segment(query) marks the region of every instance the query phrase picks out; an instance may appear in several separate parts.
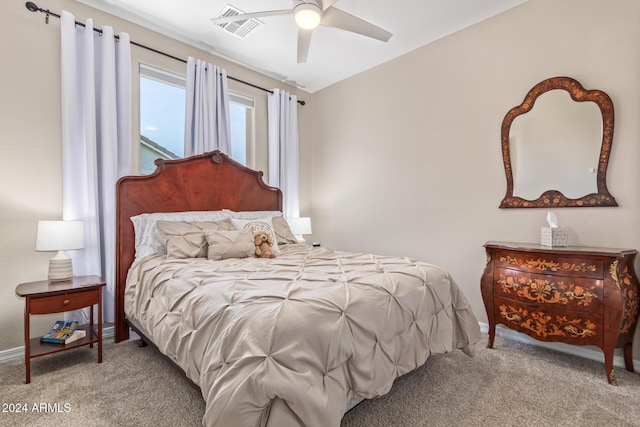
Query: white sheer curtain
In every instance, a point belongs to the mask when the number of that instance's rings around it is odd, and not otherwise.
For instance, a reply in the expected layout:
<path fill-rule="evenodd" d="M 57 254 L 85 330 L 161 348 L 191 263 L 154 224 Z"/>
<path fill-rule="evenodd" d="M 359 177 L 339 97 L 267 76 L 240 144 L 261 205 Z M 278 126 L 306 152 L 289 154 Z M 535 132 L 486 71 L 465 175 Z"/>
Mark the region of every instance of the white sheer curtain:
<path fill-rule="evenodd" d="M 227 155 L 231 155 L 230 118 L 227 74 L 225 70 L 219 67 L 188 56 L 187 65 L 185 125 L 185 157 L 215 150 L 219 150 Z"/>
<path fill-rule="evenodd" d="M 115 258 L 115 185 L 118 178 L 132 173 L 131 144 L 131 61 L 129 35 L 125 33 L 119 33 L 119 41 L 115 42 L 113 29 L 107 26 L 103 27 L 101 36 L 93 30 L 93 22 L 89 18 L 85 23 L 86 27 L 76 26 L 74 15 L 64 10 L 61 14 L 62 118 L 62 153 L 63 219 L 85 221 L 85 249 L 72 252 L 74 275 L 98 275 L 104 277 L 107 283 L 103 301 L 103 318 L 110 323 L 114 318 Z M 76 320 L 84 321 L 81 312 L 75 312 L 70 316 Z"/>
<path fill-rule="evenodd" d="M 268 162 L 269 170 L 268 179 L 271 186 L 279 187 L 283 194 L 283 213 L 285 217 L 299 217 L 298 168 L 298 130 L 297 107 L 297 97 L 279 89 L 273 89 L 273 93 L 268 93 L 268 143 L 269 149 Z"/>

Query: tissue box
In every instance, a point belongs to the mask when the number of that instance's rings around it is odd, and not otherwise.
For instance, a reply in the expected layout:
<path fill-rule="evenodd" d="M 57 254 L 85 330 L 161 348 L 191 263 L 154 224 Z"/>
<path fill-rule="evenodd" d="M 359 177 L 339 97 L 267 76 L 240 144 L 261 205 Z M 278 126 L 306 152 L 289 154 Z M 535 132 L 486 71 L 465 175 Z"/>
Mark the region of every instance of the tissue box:
<path fill-rule="evenodd" d="M 554 247 L 563 246 L 568 246 L 568 228 L 564 227 L 541 227 L 541 245 L 546 246 Z"/>

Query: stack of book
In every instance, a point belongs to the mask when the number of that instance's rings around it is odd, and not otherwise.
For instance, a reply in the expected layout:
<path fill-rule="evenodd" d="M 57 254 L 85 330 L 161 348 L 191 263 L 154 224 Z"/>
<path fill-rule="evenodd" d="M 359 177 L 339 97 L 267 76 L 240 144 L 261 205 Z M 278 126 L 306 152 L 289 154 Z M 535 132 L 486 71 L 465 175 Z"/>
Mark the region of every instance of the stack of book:
<path fill-rule="evenodd" d="M 56 321 L 56 322 L 49 331 L 49 332 L 40 338 L 41 342 L 61 344 L 67 344 L 80 339 L 86 336 L 86 331 L 82 329 L 77 329 L 78 323 L 74 321 Z"/>

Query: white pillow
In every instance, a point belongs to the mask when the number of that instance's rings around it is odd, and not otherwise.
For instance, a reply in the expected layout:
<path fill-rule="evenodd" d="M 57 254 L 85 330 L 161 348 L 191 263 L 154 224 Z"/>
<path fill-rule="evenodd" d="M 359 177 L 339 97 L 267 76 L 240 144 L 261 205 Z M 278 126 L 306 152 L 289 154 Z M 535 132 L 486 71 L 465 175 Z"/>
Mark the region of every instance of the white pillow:
<path fill-rule="evenodd" d="M 238 230 L 251 230 L 252 235 L 259 231 L 263 231 L 268 233 L 271 238 L 273 242 L 272 249 L 273 252 L 279 252 L 276 235 L 273 226 L 272 222 L 271 217 L 263 217 L 261 218 L 251 219 L 247 219 L 231 218 L 230 220 L 235 228 Z"/>
<path fill-rule="evenodd" d="M 244 219 L 258 219 L 268 217 L 278 218 L 278 221 L 274 220 L 272 223 L 276 238 L 274 241 L 278 245 L 284 245 L 292 243 L 299 243 L 291 231 L 287 221 L 283 216 L 282 212 L 278 211 L 244 211 L 238 212 L 224 209 L 223 211 L 228 212 L 231 218 Z"/>
<path fill-rule="evenodd" d="M 225 209 L 222 211 L 228 214 L 230 218 L 247 219 L 258 219 L 268 217 L 283 216 L 282 212 L 278 211 L 242 211 L 238 212 L 230 210 Z"/>
<path fill-rule="evenodd" d="M 164 242 L 164 235 L 157 229 L 156 222 L 160 220 L 165 221 L 217 221 L 226 219 L 230 217 L 229 211 L 201 211 L 148 213 L 138 215 L 130 218 L 134 225 L 135 237 L 135 248 L 136 258 L 140 258 L 157 253 L 162 254 L 166 253 Z"/>

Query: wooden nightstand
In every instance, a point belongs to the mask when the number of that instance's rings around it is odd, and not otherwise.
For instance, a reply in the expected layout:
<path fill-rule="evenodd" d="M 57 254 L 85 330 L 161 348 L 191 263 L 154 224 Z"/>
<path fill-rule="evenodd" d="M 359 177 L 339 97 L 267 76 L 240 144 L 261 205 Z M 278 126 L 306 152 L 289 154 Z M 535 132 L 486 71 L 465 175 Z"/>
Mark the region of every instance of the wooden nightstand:
<path fill-rule="evenodd" d="M 30 383 L 30 359 L 83 346 L 93 347 L 94 342 L 98 344 L 98 363 L 102 363 L 102 287 L 106 285 L 104 279 L 97 276 L 78 276 L 65 281 L 54 282 L 47 280 L 19 284 L 16 289 L 16 293 L 26 299 L 24 321 L 25 351 L 26 383 Z M 30 314 L 49 314 L 70 311 L 94 305 L 98 306 L 97 330 L 94 329 L 94 323 L 93 308 L 90 313 L 90 325 L 79 326 L 87 331 L 86 337 L 65 345 L 40 342 L 40 337 L 30 338 Z"/>

